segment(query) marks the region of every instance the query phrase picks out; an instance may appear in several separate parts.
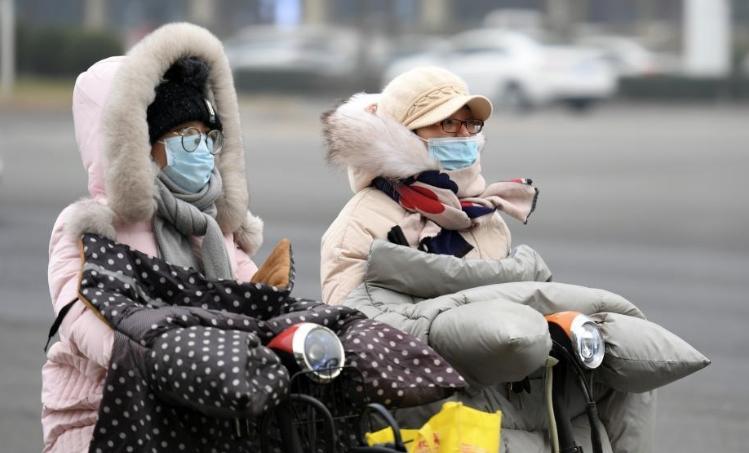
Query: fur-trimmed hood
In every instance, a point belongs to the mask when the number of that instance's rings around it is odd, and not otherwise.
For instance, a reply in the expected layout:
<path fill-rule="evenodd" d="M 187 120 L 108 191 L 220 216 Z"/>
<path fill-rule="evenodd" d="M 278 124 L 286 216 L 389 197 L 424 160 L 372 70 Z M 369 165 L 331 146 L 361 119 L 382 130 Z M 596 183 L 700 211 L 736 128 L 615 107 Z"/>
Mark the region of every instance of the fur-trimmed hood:
<path fill-rule="evenodd" d="M 377 104 L 380 95 L 360 93 L 353 96 L 334 110 L 324 113 L 322 117 L 323 131 L 328 145 L 327 156 L 328 161 L 347 170 L 351 187 L 355 193 L 368 186 L 375 177 L 405 178 L 426 170 L 439 169 L 439 163 L 429 158 L 425 150 L 424 143 L 412 132 L 394 119 L 383 113 L 370 107 Z"/>
<path fill-rule="evenodd" d="M 409 177 L 424 171 L 441 169 L 439 162 L 430 158 L 426 151 L 425 144 L 416 134 L 388 115 L 373 107 L 379 102 L 379 94 L 358 93 L 336 108 L 322 115 L 323 130 L 327 145 L 327 158 L 330 163 L 347 170 L 351 189 L 355 193 L 369 186 L 374 178 L 379 176 L 396 179 Z M 478 138 L 483 141 L 484 137 L 480 134 Z"/>
<path fill-rule="evenodd" d="M 178 59 L 187 56 L 195 56 L 205 61 L 210 69 L 207 90 L 208 96 L 222 121 L 225 140 L 221 153 L 215 162 L 223 181 L 223 194 L 217 201 L 217 220 L 224 233 L 234 233 L 236 241 L 248 254 L 256 251 L 262 241 L 262 221 L 247 211 L 249 199 L 245 174 L 245 161 L 240 129 L 238 104 L 231 71 L 220 41 L 205 28 L 186 23 L 174 23 L 160 27 L 133 47 L 126 56 L 112 57 L 98 62 L 77 78 L 73 98 L 73 110 L 77 140 L 82 159 L 89 176 L 89 192 L 94 199 L 105 200 L 109 208 L 91 217 L 100 219 L 87 227 L 94 230 L 105 218 L 128 223 L 150 221 L 155 212 L 154 181 L 158 169 L 151 161 L 147 119 L 147 109 L 155 97 L 155 91 L 167 69 Z M 91 216 L 92 205 L 87 205 L 80 210 Z M 92 223 L 80 218 L 76 224 Z"/>

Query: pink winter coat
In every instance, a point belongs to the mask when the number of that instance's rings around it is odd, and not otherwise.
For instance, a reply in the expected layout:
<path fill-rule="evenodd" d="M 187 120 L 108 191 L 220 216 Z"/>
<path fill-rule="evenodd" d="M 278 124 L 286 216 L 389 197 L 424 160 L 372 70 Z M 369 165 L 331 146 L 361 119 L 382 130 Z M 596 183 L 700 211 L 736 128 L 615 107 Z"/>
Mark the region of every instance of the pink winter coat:
<path fill-rule="evenodd" d="M 106 127 L 134 127 L 142 130 L 131 131 L 135 141 L 147 136 L 144 110 L 160 77 L 153 77 L 148 83 L 112 100 L 110 94 L 129 84 L 128 73 L 148 78 L 149 72 L 157 75 L 183 54 L 185 45 L 195 54 L 207 59 L 216 73 L 211 76 L 232 88 L 214 93 L 227 138 L 232 132 L 239 135 L 235 93 L 233 93 L 233 82 L 220 43 L 207 30 L 187 24 L 174 24 L 160 28 L 124 57 L 113 57 L 99 62 L 79 76 L 73 94 L 75 132 L 83 164 L 88 174 L 88 187 L 91 198 L 70 205 L 61 213 L 54 225 L 49 248 L 48 286 L 56 315 L 63 306 L 76 299 L 81 271 L 80 233 L 84 231 L 109 233 L 114 239 L 146 254 L 158 256 L 151 220 L 153 212 L 148 217 L 134 222 L 115 221 L 112 219 L 135 217 L 127 212 L 118 212 L 113 206 L 123 205 L 123 199 L 132 195 L 118 192 L 116 182 L 107 181 L 107 178 L 116 178 L 119 169 L 108 168 L 107 162 L 118 162 L 109 142 Z M 45 452 L 87 452 L 102 396 L 102 387 L 109 364 L 114 332 L 89 309 L 79 302 L 74 304 L 59 327 L 60 341 L 52 345 L 42 370 L 42 422 Z M 221 223 L 234 277 L 239 281 L 248 281 L 257 268 L 249 256 L 259 246 L 261 222 L 246 211 L 246 184 L 243 165 L 237 171 L 222 169 L 220 160 L 217 165 L 225 181 L 240 189 L 244 188 L 244 206 L 233 229 Z M 107 121 L 107 110 L 113 103 L 132 102 L 132 108 L 143 109 L 140 124 L 129 125 L 130 115 L 121 121 Z M 152 184 L 148 162 L 149 143 L 141 143 L 142 155 L 132 157 L 146 169 L 146 174 L 134 186 Z M 238 154 L 243 164 L 240 139 L 229 142 L 228 154 L 220 157 L 230 160 Z M 182 37 L 181 45 L 162 45 L 165 38 Z M 220 220 L 222 212 L 232 208 L 230 201 L 219 207 Z M 233 213 L 223 212 L 224 220 Z M 138 92 L 146 93 L 139 99 Z"/>

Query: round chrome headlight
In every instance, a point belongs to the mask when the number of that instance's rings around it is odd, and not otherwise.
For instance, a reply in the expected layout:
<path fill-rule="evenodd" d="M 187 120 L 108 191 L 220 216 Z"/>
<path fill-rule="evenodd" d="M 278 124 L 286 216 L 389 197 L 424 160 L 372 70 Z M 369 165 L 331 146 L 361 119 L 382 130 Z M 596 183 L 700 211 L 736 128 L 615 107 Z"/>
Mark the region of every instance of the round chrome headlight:
<path fill-rule="evenodd" d="M 300 323 L 294 333 L 292 344 L 293 355 L 302 370 L 310 372 L 310 376 L 320 382 L 326 382 L 335 378 L 339 375 L 344 364 L 344 350 L 341 341 L 333 331 L 324 326 L 312 323 Z"/>
<path fill-rule="evenodd" d="M 605 352 L 605 342 L 598 326 L 592 319 L 585 315 L 580 314 L 573 319 L 570 327 L 571 339 L 573 349 L 578 359 L 582 365 L 589 369 L 594 369 L 600 366 L 603 360 Z"/>

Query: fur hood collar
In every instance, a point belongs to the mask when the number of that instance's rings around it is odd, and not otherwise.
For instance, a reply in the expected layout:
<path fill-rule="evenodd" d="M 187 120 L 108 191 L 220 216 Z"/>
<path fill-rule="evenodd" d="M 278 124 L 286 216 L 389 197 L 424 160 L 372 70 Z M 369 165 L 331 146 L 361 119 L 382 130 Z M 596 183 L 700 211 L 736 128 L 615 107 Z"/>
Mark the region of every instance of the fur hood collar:
<path fill-rule="evenodd" d="M 427 170 L 440 169 L 439 163 L 429 158 L 425 150 L 424 142 L 407 128 L 385 114 L 370 108 L 378 103 L 379 95 L 361 93 L 353 96 L 334 110 L 324 113 L 322 117 L 324 135 L 327 142 L 327 159 L 331 164 L 347 169 L 352 191 L 357 192 L 369 186 L 374 178 L 380 176 L 390 178 L 405 178 Z"/>
<path fill-rule="evenodd" d="M 99 229 L 105 219 L 113 219 L 108 224 L 119 221 L 130 223 L 150 221 L 155 212 L 154 179 L 158 170 L 151 161 L 146 109 L 155 98 L 155 90 L 167 69 L 178 59 L 185 56 L 195 56 L 205 61 L 210 69 L 207 93 L 222 122 L 225 139 L 223 149 L 215 162 L 223 181 L 223 194 L 217 201 L 217 220 L 224 233 L 234 233 L 236 241 L 247 253 L 253 253 L 262 242 L 262 222 L 247 211 L 249 199 L 245 174 L 245 161 L 239 121 L 239 112 L 232 74 L 221 42 L 205 28 L 186 23 L 175 23 L 162 26 L 143 39 L 123 57 L 110 58 L 94 65 L 76 81 L 73 105 L 77 139 L 84 163 L 89 175 L 89 190 L 94 198 L 106 198 L 107 208 L 96 214 L 91 214 L 92 205 L 81 206 L 81 210 L 97 221 L 89 222 L 82 218 L 77 224 L 89 224 L 86 228 Z"/>

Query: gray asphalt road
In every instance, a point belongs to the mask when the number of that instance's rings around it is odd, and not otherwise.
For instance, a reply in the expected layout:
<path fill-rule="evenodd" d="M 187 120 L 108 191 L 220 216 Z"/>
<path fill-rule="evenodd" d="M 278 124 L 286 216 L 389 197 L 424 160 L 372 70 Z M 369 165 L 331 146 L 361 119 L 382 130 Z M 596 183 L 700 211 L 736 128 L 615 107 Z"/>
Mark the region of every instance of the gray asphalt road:
<path fill-rule="evenodd" d="M 749 354 L 746 350 L 749 338 L 744 325 L 749 316 L 749 297 L 745 294 L 749 273 L 749 177 L 749 108 L 732 106 L 661 106 L 610 105 L 582 118 L 555 109 L 524 117 L 496 116 L 486 128 L 489 141 L 484 157 L 485 174 L 491 178 L 532 177 L 541 189 L 539 208 L 528 226 L 511 223 L 515 243 L 528 242 L 544 255 L 558 280 L 609 289 L 630 298 L 655 321 L 678 334 L 714 360 L 709 368 L 659 391 L 656 451 L 704 452 L 747 452 L 744 435 L 749 427 Z M 44 358 L 41 349 L 52 317 L 46 284 L 47 241 L 55 216 L 68 203 L 86 194 L 85 175 L 77 154 L 70 115 L 66 112 L 13 112 L 0 109 L 0 156 L 5 162 L 0 195 L 0 452 L 33 452 L 42 449 L 39 421 L 40 368 Z M 318 298 L 319 237 L 350 195 L 344 174 L 326 168 L 317 118 L 328 102 L 289 98 L 257 98 L 244 105 L 242 115 L 253 210 L 266 220 L 266 244 L 259 253 L 258 262 L 268 254 L 274 241 L 287 236 L 294 244 L 298 273 L 296 294 Z"/>

